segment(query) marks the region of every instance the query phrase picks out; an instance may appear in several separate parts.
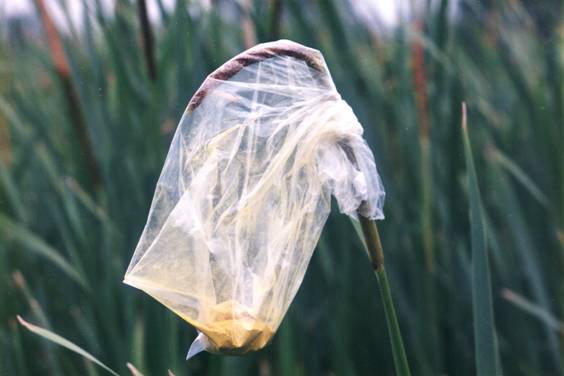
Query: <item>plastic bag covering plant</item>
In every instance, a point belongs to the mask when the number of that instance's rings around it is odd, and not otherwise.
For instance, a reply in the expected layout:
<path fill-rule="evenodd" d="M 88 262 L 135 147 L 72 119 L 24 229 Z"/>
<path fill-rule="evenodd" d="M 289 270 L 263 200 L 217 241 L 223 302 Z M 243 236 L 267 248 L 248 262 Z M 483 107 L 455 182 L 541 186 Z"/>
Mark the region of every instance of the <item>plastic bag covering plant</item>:
<path fill-rule="evenodd" d="M 383 219 L 384 192 L 371 151 L 362 136 L 363 130 L 352 110 L 337 92 L 321 53 L 290 41 L 282 40 L 255 46 L 230 60 L 209 76 L 191 100 L 177 129 L 159 179 L 147 222 L 126 274 L 125 283 L 143 290 L 197 328 L 200 333 L 189 351 L 189 357 L 200 351 L 240 354 L 264 347 L 275 333 L 299 287 L 330 210 L 331 195 L 335 196 L 341 212 L 356 218 L 357 213 L 370 219 Z"/>

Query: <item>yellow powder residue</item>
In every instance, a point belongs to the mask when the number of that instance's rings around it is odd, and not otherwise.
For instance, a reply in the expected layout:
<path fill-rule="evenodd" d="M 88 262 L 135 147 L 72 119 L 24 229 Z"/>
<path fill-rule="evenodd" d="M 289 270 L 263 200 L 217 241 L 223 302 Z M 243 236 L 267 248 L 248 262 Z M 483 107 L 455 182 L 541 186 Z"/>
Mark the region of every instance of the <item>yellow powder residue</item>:
<path fill-rule="evenodd" d="M 197 321 L 180 314 L 180 316 L 205 334 L 210 344 L 214 348 L 207 351 L 212 350 L 224 353 L 240 354 L 261 349 L 268 343 L 274 334 L 274 330 L 269 325 L 258 319 L 247 309 L 243 307 L 238 303 L 230 300 L 211 307 L 206 307 L 206 318 L 205 323 Z"/>

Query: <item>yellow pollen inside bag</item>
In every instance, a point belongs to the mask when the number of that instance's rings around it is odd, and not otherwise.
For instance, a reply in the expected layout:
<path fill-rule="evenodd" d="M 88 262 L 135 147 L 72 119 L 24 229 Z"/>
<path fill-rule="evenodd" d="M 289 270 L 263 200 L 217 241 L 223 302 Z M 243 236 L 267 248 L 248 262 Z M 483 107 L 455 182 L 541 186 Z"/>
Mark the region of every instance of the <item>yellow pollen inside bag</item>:
<path fill-rule="evenodd" d="M 205 351 L 238 354 L 263 348 L 274 335 L 299 287 L 330 211 L 331 195 L 335 196 L 341 212 L 355 217 L 357 212 L 371 219 L 383 219 L 384 190 L 376 169 L 373 155 L 362 136 L 363 130 L 352 110 L 337 92 L 320 52 L 289 41 L 282 40 L 257 46 L 237 56 L 208 77 L 189 105 L 176 131 L 157 185 L 147 222 L 123 281 L 146 292 L 195 327 L 200 333 L 190 352 Z"/>

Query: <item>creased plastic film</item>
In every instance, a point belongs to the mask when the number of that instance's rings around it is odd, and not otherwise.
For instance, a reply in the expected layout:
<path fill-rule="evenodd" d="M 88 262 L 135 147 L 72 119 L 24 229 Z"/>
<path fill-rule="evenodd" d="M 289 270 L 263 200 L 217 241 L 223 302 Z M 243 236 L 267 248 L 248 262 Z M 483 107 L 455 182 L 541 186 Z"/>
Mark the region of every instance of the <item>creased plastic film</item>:
<path fill-rule="evenodd" d="M 208 77 L 189 105 L 176 131 L 157 185 L 147 222 L 126 274 L 125 282 L 146 292 L 199 330 L 200 334 L 192 348 L 225 353 L 242 353 L 264 347 L 275 333 L 299 287 L 330 210 L 331 194 L 335 197 L 341 212 L 353 217 L 359 214 L 374 219 L 383 219 L 384 190 L 376 168 L 373 155 L 362 136 L 363 130 L 352 110 L 337 92 L 321 53 L 289 41 L 279 41 L 257 46 L 234 58 Z"/>

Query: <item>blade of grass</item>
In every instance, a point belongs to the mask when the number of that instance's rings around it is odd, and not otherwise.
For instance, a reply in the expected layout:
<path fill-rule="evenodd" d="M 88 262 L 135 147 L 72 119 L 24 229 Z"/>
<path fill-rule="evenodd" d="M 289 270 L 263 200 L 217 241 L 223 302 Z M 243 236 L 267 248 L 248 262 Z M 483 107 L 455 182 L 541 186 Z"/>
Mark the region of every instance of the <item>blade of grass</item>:
<path fill-rule="evenodd" d="M 503 171 L 499 170 L 495 175 L 500 195 L 499 206 L 500 212 L 503 216 L 506 224 L 506 228 L 514 241 L 514 248 L 519 258 L 522 272 L 526 279 L 535 302 L 542 306 L 548 311 L 552 311 L 552 306 L 553 302 L 550 298 L 551 294 L 548 283 L 545 280 L 544 270 L 538 247 L 533 240 L 531 230 L 531 226 L 528 221 L 524 208 L 520 206 L 516 193 Z M 553 360 L 557 369 L 561 369 L 560 346 L 557 335 L 551 329 L 545 325 L 545 333 Z"/>
<path fill-rule="evenodd" d="M 464 149 L 467 167 L 467 174 L 469 197 L 472 258 L 471 274 L 472 282 L 472 294 L 475 344 L 475 353 L 477 374 L 490 376 L 498 374 L 496 363 L 497 355 L 491 285 L 491 280 L 482 205 L 467 127 L 466 103 L 462 103 L 462 122 Z"/>
<path fill-rule="evenodd" d="M 529 192 L 539 203 L 545 207 L 550 207 L 550 201 L 546 195 L 542 191 L 526 173 L 513 161 L 507 156 L 497 149 L 493 149 L 491 152 L 491 156 L 495 162 L 497 162 L 500 166 L 511 174 L 518 182 L 522 184 L 525 189 L 529 191 Z"/>
<path fill-rule="evenodd" d="M 12 275 L 13 282 L 17 289 L 19 289 L 29 306 L 33 315 L 43 327 L 50 328 L 50 323 L 44 310 L 39 303 L 28 286 L 25 278 L 19 270 L 16 270 Z M 45 348 L 47 355 L 47 364 L 52 370 L 53 374 L 61 374 L 60 365 L 57 361 L 54 352 L 53 346 L 50 344 L 46 344 Z"/>
<path fill-rule="evenodd" d="M 73 280 L 83 287 L 87 287 L 86 282 L 72 265 L 68 263 L 66 259 L 62 257 L 60 253 L 26 228 L 19 224 L 14 222 L 6 216 L 0 213 L 0 227 L 6 235 L 4 237 L 12 238 L 26 248 L 40 256 L 48 260 L 62 271 Z"/>
<path fill-rule="evenodd" d="M 131 347 L 132 352 L 132 356 L 134 363 L 138 365 L 141 369 L 145 369 L 144 358 L 145 330 L 143 320 L 139 316 L 135 318 L 132 337 L 132 343 Z"/>
<path fill-rule="evenodd" d="M 14 136 L 18 135 L 22 137 L 30 137 L 34 134 L 34 130 L 23 120 L 21 115 L 20 115 L 15 107 L 4 98 L 0 95 L 0 111 L 9 123 L 9 124 L 15 132 L 14 131 Z"/>
<path fill-rule="evenodd" d="M 21 333 L 17 326 L 15 320 L 10 320 L 9 334 L 9 339 L 11 343 L 11 347 L 15 355 L 13 361 L 17 366 L 20 371 L 24 374 L 30 374 L 29 371 L 27 362 L 25 361 L 25 357 L 26 351 L 24 351 L 24 347 L 22 341 Z"/>
<path fill-rule="evenodd" d="M 113 375 L 119 376 L 117 373 L 86 351 L 72 342 L 48 330 L 32 324 L 26 321 L 18 315 L 17 318 L 20 324 L 33 333 L 50 341 L 68 349 L 68 350 L 72 351 L 94 363 L 101 367 Z"/>
<path fill-rule="evenodd" d="M 501 295 L 502 297 L 514 305 L 528 314 L 538 319 L 564 336 L 564 322 L 559 321 L 556 317 L 541 306 L 534 303 L 520 295 L 509 289 L 503 289 Z"/>
<path fill-rule="evenodd" d="M 11 165 L 12 157 L 12 146 L 10 130 L 7 121 L 0 112 L 0 164 L 7 166 Z"/>
<path fill-rule="evenodd" d="M 34 316 L 39 322 L 42 326 L 48 327 L 50 326 L 49 321 L 44 311 L 40 305 L 38 301 L 32 294 L 28 286 L 25 278 L 22 273 L 18 270 L 13 272 L 12 277 L 14 284 L 21 292 L 23 296 L 27 302 Z"/>
<path fill-rule="evenodd" d="M 129 363 L 126 364 L 126 365 L 130 372 L 131 372 L 132 376 L 143 376 L 143 375 L 133 364 Z"/>
<path fill-rule="evenodd" d="M 20 221 L 25 222 L 27 218 L 26 211 L 25 207 L 20 197 L 15 183 L 9 170 L 0 162 L 0 192 L 4 191 L 3 192 L 8 200 L 11 206 L 16 218 Z"/>

